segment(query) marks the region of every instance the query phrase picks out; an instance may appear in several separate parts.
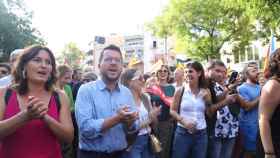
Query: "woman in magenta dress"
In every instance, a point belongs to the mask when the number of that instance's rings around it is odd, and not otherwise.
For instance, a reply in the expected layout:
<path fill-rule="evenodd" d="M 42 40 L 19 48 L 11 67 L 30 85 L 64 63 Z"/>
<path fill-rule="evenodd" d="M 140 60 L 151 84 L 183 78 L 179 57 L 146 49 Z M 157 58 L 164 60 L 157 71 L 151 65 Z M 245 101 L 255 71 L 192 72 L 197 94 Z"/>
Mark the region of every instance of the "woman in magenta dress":
<path fill-rule="evenodd" d="M 2 148 L 0 152 L 0 158 L 61 158 L 60 140 L 69 143 L 73 140 L 73 127 L 70 114 L 69 102 L 65 94 L 58 90 L 54 90 L 53 86 L 56 80 L 55 73 L 55 59 L 52 52 L 48 48 L 40 46 L 32 46 L 24 50 L 13 73 L 14 81 L 13 86 L 0 90 L 0 138 L 2 142 Z"/>

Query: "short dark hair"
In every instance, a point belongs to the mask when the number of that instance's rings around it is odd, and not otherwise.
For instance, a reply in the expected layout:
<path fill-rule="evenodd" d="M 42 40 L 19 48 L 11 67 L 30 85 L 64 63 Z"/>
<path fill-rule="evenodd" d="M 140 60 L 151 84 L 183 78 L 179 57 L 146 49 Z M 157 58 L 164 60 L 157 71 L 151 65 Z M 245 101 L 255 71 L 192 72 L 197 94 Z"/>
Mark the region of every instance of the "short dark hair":
<path fill-rule="evenodd" d="M 52 89 L 54 84 L 56 81 L 56 67 L 55 58 L 51 50 L 48 48 L 44 46 L 38 45 L 33 45 L 25 49 L 24 50 L 22 54 L 21 54 L 18 60 L 18 62 L 15 69 L 12 74 L 13 74 L 15 84 L 13 87 L 17 90 L 20 95 L 23 95 L 27 93 L 28 89 L 28 83 L 26 78 L 23 73 L 24 71 L 24 69 L 27 63 L 35 57 L 39 52 L 39 51 L 44 50 L 49 54 L 51 60 L 52 70 L 51 75 L 47 82 L 45 84 L 45 89 L 48 91 Z"/>
<path fill-rule="evenodd" d="M 105 47 L 101 52 L 99 59 L 99 63 L 101 63 L 102 60 L 104 55 L 105 50 L 113 50 L 119 52 L 121 57 L 121 60 L 124 60 L 122 58 L 122 54 L 120 48 L 118 46 L 114 45 L 109 45 Z"/>
<path fill-rule="evenodd" d="M 206 83 L 204 70 L 202 64 L 197 61 L 190 61 L 192 62 L 188 62 L 185 66 L 187 68 L 193 68 L 195 71 L 200 72 L 201 72 L 201 75 L 200 75 L 198 84 L 199 88 L 206 88 Z"/>
<path fill-rule="evenodd" d="M 206 68 L 208 70 L 213 69 L 216 65 L 221 66 L 225 68 L 226 68 L 226 66 L 221 60 L 213 59 L 215 60 L 211 60 L 207 63 Z"/>
<path fill-rule="evenodd" d="M 7 69 L 10 74 L 11 71 L 11 66 L 10 68 L 9 64 L 4 63 L 0 63 L 0 67 L 3 67 Z"/>

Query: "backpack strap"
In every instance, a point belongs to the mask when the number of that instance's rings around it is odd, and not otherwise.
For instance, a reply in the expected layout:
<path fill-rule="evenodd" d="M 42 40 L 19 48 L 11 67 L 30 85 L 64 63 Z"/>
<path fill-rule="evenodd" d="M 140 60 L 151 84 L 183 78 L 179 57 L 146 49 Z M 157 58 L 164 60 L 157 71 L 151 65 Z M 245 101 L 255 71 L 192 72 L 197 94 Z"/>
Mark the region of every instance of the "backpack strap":
<path fill-rule="evenodd" d="M 53 91 L 53 96 L 54 96 L 57 107 L 57 110 L 60 111 L 61 105 L 61 104 L 58 92 L 57 91 Z"/>
<path fill-rule="evenodd" d="M 5 105 L 7 106 L 10 98 L 12 94 L 12 89 L 8 88 L 5 93 L 4 100 L 5 98 Z"/>

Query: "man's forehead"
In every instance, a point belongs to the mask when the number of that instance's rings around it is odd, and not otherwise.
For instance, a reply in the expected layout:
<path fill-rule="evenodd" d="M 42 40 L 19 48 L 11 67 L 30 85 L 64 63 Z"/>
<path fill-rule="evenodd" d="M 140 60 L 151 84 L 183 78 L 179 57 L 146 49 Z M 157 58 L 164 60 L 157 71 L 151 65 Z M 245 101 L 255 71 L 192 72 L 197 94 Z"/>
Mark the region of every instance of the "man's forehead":
<path fill-rule="evenodd" d="M 216 66 L 214 67 L 217 71 L 217 69 L 221 71 L 226 71 L 226 67 L 218 65 L 214 65 Z"/>
<path fill-rule="evenodd" d="M 246 69 L 251 70 L 258 70 L 257 66 L 250 66 Z"/>
<path fill-rule="evenodd" d="M 108 50 L 104 50 L 104 55 L 103 53 L 104 57 L 106 56 L 107 57 L 121 57 L 121 56 L 120 52 L 119 52 L 115 50 L 114 50 L 106 49 Z"/>

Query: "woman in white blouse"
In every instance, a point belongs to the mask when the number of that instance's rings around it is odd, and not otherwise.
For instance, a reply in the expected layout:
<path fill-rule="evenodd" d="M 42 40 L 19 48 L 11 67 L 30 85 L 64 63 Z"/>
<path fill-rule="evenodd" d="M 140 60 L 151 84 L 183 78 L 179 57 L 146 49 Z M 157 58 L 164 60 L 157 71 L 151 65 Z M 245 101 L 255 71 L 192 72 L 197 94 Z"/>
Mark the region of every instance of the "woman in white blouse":
<path fill-rule="evenodd" d="M 202 66 L 199 62 L 195 61 L 186 64 L 185 71 L 185 77 L 186 81 L 183 87 L 176 91 L 174 101 L 170 109 L 170 113 L 173 118 L 177 121 L 177 125 L 173 142 L 172 155 L 173 158 L 205 158 L 207 149 L 207 135 L 205 115 L 206 109 L 206 104 L 211 101 L 209 91 L 205 87 L 205 80 L 204 71 Z"/>

